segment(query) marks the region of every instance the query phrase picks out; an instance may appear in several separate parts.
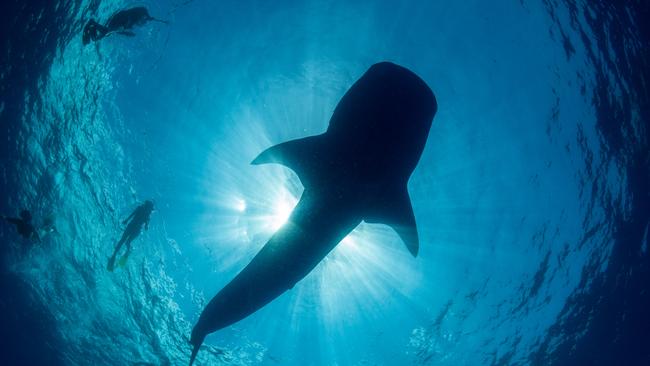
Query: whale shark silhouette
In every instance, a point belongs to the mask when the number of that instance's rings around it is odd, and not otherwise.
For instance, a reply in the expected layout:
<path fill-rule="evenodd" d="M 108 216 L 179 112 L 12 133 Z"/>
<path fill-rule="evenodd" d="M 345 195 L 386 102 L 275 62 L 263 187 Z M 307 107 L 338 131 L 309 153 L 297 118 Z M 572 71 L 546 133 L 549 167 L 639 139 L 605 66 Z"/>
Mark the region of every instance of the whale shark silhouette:
<path fill-rule="evenodd" d="M 304 192 L 285 225 L 276 232 L 249 264 L 207 304 L 192 332 L 190 342 L 193 346 L 190 362 L 191 366 L 205 337 L 209 334 L 243 319 L 264 306 L 292 287 L 313 270 L 320 261 L 347 235 L 362 221 L 387 224 L 395 230 L 413 256 L 417 256 L 419 243 L 415 219 L 406 185 L 423 151 L 437 106 L 434 94 L 421 78 L 406 68 L 386 61 L 374 65 L 349 89 L 337 105 L 325 133 L 279 144 L 262 152 L 251 164 L 277 163 L 285 165 L 295 171 L 304 186 Z"/>

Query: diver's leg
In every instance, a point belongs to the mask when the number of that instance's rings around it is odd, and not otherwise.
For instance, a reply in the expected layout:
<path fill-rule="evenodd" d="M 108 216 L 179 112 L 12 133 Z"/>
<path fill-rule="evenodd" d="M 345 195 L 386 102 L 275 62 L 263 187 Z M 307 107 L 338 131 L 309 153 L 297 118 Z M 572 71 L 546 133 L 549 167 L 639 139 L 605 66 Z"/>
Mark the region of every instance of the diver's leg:
<path fill-rule="evenodd" d="M 133 232 L 133 234 L 129 237 L 128 244 L 127 252 L 130 252 L 132 248 L 131 242 L 132 243 L 140 234 L 140 230 Z"/>
<path fill-rule="evenodd" d="M 114 250 L 114 251 L 108 261 L 107 268 L 109 271 L 113 271 L 116 257 L 117 254 L 124 242 L 126 238 L 126 233 L 125 233 L 117 244 Z"/>
<path fill-rule="evenodd" d="M 134 233 L 133 235 L 129 236 L 127 240 L 125 242 L 127 248 L 126 248 L 125 252 L 121 257 L 119 261 L 119 266 L 124 266 L 130 255 L 132 248 L 132 241 L 136 239 L 138 235 L 138 233 Z"/>
<path fill-rule="evenodd" d="M 136 235 L 131 235 L 128 239 L 126 243 L 127 246 L 125 255 L 127 255 L 127 257 L 130 253 L 132 248 L 131 242 L 138 236 Z"/>
<path fill-rule="evenodd" d="M 125 231 L 122 236 L 119 242 L 117 243 L 113 253 L 111 257 L 111 260 L 115 260 L 114 259 L 121 248 L 125 242 L 126 241 L 128 240 L 130 236 L 128 231 Z"/>

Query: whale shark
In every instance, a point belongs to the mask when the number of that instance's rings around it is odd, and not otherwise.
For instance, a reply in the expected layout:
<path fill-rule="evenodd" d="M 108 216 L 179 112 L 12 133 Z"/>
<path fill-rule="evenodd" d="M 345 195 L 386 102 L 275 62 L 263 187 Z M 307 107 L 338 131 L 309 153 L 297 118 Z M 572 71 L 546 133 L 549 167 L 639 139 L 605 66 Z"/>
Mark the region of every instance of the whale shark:
<path fill-rule="evenodd" d="M 423 152 L 437 107 L 437 101 L 432 91 L 422 79 L 407 68 L 388 62 L 382 62 L 373 65 L 352 85 L 336 106 L 326 131 L 322 134 L 285 142 L 266 149 L 253 160 L 252 164 L 275 163 L 285 165 L 296 173 L 304 187 L 302 196 L 285 224 L 275 233 L 242 271 L 212 298 L 202 312 L 191 334 L 190 343 L 193 347 L 190 362 L 191 366 L 206 336 L 211 333 L 242 320 L 290 289 L 308 274 L 353 230 L 362 222 L 387 224 L 394 229 L 414 257 L 418 255 L 419 243 L 415 219 L 407 187 L 407 183 Z"/>

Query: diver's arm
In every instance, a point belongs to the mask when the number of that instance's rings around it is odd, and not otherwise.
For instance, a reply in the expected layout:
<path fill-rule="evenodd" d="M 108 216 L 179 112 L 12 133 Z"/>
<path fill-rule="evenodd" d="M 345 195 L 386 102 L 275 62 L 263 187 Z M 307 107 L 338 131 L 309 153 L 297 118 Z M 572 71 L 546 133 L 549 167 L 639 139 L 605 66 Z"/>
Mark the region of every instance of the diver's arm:
<path fill-rule="evenodd" d="M 122 223 L 125 225 L 126 225 L 128 221 L 132 218 L 133 218 L 136 213 L 138 209 L 137 207 Z"/>
<path fill-rule="evenodd" d="M 159 22 L 164 24 L 169 25 L 169 21 L 155 18 L 153 17 L 151 17 L 147 20 Z"/>
<path fill-rule="evenodd" d="M 22 222 L 22 220 L 18 218 L 10 218 L 12 217 L 3 216 L 4 219 L 8 222 L 14 224 L 18 224 Z"/>

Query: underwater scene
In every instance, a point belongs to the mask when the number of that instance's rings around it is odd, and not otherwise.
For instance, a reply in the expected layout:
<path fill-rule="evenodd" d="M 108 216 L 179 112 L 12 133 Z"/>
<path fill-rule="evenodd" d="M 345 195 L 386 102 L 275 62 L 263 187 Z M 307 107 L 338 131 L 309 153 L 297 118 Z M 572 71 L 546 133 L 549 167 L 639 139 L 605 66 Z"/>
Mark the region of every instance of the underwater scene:
<path fill-rule="evenodd" d="M 208 0 L 107 1 L 95 0 L 6 1 L 2 2 L 0 77 L 0 365 L 303 365 L 307 366 L 458 365 L 650 365 L 650 132 L 650 6 L 647 1 L 517 0 L 478 1 Z"/>

